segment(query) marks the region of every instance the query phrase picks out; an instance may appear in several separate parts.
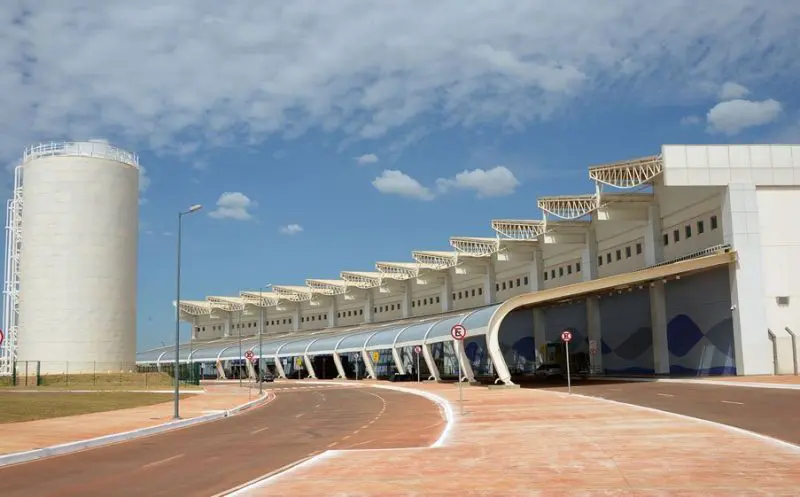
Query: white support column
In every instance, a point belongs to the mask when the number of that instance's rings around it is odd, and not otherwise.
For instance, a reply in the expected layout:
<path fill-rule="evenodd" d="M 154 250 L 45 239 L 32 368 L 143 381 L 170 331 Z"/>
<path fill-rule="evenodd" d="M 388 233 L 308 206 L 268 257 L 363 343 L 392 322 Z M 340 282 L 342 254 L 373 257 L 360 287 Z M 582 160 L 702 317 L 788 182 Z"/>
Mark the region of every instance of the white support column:
<path fill-rule="evenodd" d="M 542 248 L 537 246 L 532 253 L 532 259 L 529 272 L 529 290 L 532 292 L 540 291 L 544 288 L 543 277 L 544 265 Z"/>
<path fill-rule="evenodd" d="M 374 294 L 373 289 L 366 289 L 365 292 L 364 315 L 364 323 L 370 323 L 374 322 L 374 312 L 373 314 L 374 306 Z"/>
<path fill-rule="evenodd" d="M 309 355 L 305 354 L 301 357 L 303 357 L 303 363 L 309 374 L 309 378 L 313 379 L 317 379 L 313 364 Z"/>
<path fill-rule="evenodd" d="M 330 297 L 330 304 L 328 312 L 328 327 L 333 328 L 338 327 L 338 303 L 336 295 Z"/>
<path fill-rule="evenodd" d="M 533 327 L 536 364 L 537 367 L 544 363 L 544 348 L 547 342 L 546 337 L 546 313 L 544 309 L 537 307 L 533 308 Z"/>
<path fill-rule="evenodd" d="M 248 360 L 245 359 L 246 367 L 246 369 L 248 373 L 248 378 L 251 379 L 255 379 L 257 375 L 253 364 L 252 361 Z"/>
<path fill-rule="evenodd" d="M 735 264 L 730 265 L 729 273 L 736 368 L 738 375 L 762 375 L 774 373 L 774 367 L 771 342 L 768 337 L 767 313 L 763 275 L 760 231 L 757 212 L 758 202 L 755 185 L 749 184 L 730 184 L 722 195 L 722 223 L 724 242 L 730 244 L 737 251 L 737 260 Z"/>
<path fill-rule="evenodd" d="M 286 379 L 286 375 L 285 370 L 281 361 L 281 358 L 276 355 L 274 358 L 275 369 L 278 377 L 282 379 Z"/>
<path fill-rule="evenodd" d="M 662 280 L 651 284 L 649 288 L 650 306 L 654 361 L 654 371 L 656 375 L 670 375 L 671 360 L 668 345 L 666 307 L 665 286 Z"/>
<path fill-rule="evenodd" d="M 452 274 L 451 270 L 441 272 L 443 273 L 441 296 L 440 298 L 441 302 L 441 309 L 443 313 L 451 312 L 453 308 L 452 289 L 453 291 L 452 278 Z"/>
<path fill-rule="evenodd" d="M 488 262 L 486 268 L 487 270 L 484 281 L 484 288 L 485 304 L 489 305 L 495 303 L 496 299 L 496 275 L 494 261 L 494 257 L 491 257 Z"/>
<path fill-rule="evenodd" d="M 215 364 L 215 366 L 219 379 L 225 380 L 227 378 L 221 361 L 217 360 Z"/>
<path fill-rule="evenodd" d="M 367 375 L 371 379 L 376 380 L 377 378 L 375 371 L 374 365 L 368 352 L 364 350 L 360 351 Z"/>
<path fill-rule="evenodd" d="M 391 350 L 392 356 L 396 366 L 397 370 L 400 374 L 404 374 L 407 372 L 405 369 L 400 353 L 399 349 L 396 347 L 392 347 Z"/>
<path fill-rule="evenodd" d="M 582 254 L 582 259 L 581 263 L 582 267 L 582 281 L 590 281 L 598 278 L 598 266 L 597 264 L 598 248 L 594 218 L 587 230 L 585 236 L 586 237 L 585 244 Z"/>
<path fill-rule="evenodd" d="M 346 373 L 344 369 L 342 364 L 341 357 L 338 353 L 333 353 L 333 358 L 338 374 L 337 379 L 346 379 Z"/>
<path fill-rule="evenodd" d="M 431 347 L 429 344 L 422 345 L 423 355 L 425 361 L 430 373 L 429 380 L 439 381 L 441 377 L 439 371 L 432 354 Z"/>
<path fill-rule="evenodd" d="M 659 375 L 669 375 L 671 363 L 668 344 L 665 287 L 661 280 L 650 285 L 649 291 L 653 353 L 654 374 Z M 651 266 L 663 262 L 663 230 L 658 197 L 648 206 L 648 221 L 644 231 L 644 250 L 645 266 Z"/>
<path fill-rule="evenodd" d="M 198 318 L 194 315 L 191 320 L 191 334 L 192 340 L 197 340 L 199 331 L 198 330 Z"/>
<path fill-rule="evenodd" d="M 471 383 L 475 383 L 475 376 L 470 362 L 465 352 L 464 340 L 453 340 L 454 349 L 456 356 L 461 368 L 461 377 L 458 381 L 463 381 L 465 380 Z"/>
<path fill-rule="evenodd" d="M 299 331 L 301 323 L 301 314 L 300 303 L 294 305 L 295 306 L 292 312 L 292 331 Z"/>
<path fill-rule="evenodd" d="M 404 290 L 403 295 L 402 306 L 402 315 L 403 319 L 411 317 L 412 313 L 411 311 L 412 291 L 412 280 L 408 279 L 403 282 Z"/>
<path fill-rule="evenodd" d="M 232 324 L 232 320 L 233 320 L 231 312 L 227 312 L 226 315 L 224 329 L 224 338 L 228 338 L 231 336 Z"/>

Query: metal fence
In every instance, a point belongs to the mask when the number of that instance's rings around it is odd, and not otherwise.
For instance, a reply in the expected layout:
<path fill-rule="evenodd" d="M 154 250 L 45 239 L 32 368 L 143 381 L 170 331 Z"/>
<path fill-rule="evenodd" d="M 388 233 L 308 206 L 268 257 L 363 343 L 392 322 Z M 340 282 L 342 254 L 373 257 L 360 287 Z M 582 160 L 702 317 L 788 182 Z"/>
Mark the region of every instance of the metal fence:
<path fill-rule="evenodd" d="M 144 389 L 151 390 L 168 389 L 174 387 L 174 365 L 148 366 L 137 366 L 121 367 L 119 363 L 52 361 L 17 361 L 14 366 L 10 375 L 0 376 L 0 388 L 40 388 L 77 390 L 84 389 Z M 198 385 L 201 378 L 198 365 L 182 364 L 179 370 L 179 379 L 182 385 Z"/>

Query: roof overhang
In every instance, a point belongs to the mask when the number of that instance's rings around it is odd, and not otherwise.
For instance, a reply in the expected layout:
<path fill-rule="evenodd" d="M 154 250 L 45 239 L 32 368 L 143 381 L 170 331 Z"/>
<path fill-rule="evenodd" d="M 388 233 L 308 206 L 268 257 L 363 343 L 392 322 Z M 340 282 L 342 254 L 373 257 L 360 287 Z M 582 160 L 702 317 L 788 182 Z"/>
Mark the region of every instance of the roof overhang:
<path fill-rule="evenodd" d="M 415 278 L 419 275 L 420 267 L 419 263 L 401 262 L 377 262 L 375 265 L 377 271 L 381 274 L 383 279 L 404 280 Z"/>
<path fill-rule="evenodd" d="M 278 295 L 271 291 L 267 292 L 259 291 L 240 291 L 240 297 L 243 302 L 248 305 L 252 305 L 258 307 L 276 307 L 279 303 L 280 299 Z"/>
<path fill-rule="evenodd" d="M 340 273 L 340 278 L 344 281 L 346 286 L 351 287 L 355 287 L 364 290 L 379 287 L 381 284 L 382 274 L 379 272 L 364 272 L 344 271 Z"/>
<path fill-rule="evenodd" d="M 273 290 L 278 296 L 282 300 L 294 302 L 306 302 L 310 301 L 312 297 L 312 293 L 311 289 L 305 286 L 277 286 L 273 285 Z"/>
<path fill-rule="evenodd" d="M 212 308 L 208 301 L 189 301 L 181 300 L 180 305 L 180 312 L 188 315 L 197 316 L 211 315 Z M 173 301 L 173 306 L 176 306 L 176 301 Z"/>
<path fill-rule="evenodd" d="M 659 175 L 663 172 L 663 162 L 661 154 L 607 164 L 591 166 L 589 168 L 589 175 L 591 179 L 598 183 L 622 189 L 633 188 L 650 183 Z"/>
<path fill-rule="evenodd" d="M 244 311 L 246 306 L 245 303 L 241 297 L 212 296 L 208 296 L 207 301 L 210 305 L 212 309 L 216 309 L 228 312 L 235 312 Z"/>
<path fill-rule="evenodd" d="M 412 256 L 419 265 L 421 269 L 433 270 L 438 271 L 445 270 L 457 266 L 459 261 L 459 253 L 456 251 L 413 251 Z"/>
<path fill-rule="evenodd" d="M 347 283 L 343 280 L 333 280 L 311 279 L 307 279 L 305 282 L 312 294 L 316 294 L 329 296 L 344 295 L 347 291 Z"/>

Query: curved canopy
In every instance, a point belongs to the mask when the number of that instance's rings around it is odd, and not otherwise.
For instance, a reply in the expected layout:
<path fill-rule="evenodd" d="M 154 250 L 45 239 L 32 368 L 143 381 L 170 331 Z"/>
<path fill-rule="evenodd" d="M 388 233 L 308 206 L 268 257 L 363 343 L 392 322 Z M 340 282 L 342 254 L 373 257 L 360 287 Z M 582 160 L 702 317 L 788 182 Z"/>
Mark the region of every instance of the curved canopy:
<path fill-rule="evenodd" d="M 336 331 L 296 332 L 280 336 L 264 337 L 261 344 L 261 357 L 273 357 L 277 354 L 282 357 L 298 356 L 308 352 L 309 355 L 325 355 L 370 350 L 387 349 L 393 346 L 406 346 L 440 342 L 450 340 L 450 330 L 454 324 L 462 323 L 468 329 L 468 338 L 486 334 L 488 322 L 499 305 L 493 305 L 481 309 L 461 312 L 445 316 L 434 316 L 399 322 L 388 322 L 370 325 L 362 325 Z M 239 340 L 197 344 L 192 347 L 191 362 L 209 362 L 217 360 L 238 360 L 249 350 L 259 357 L 259 343 L 257 338 L 248 338 L 241 341 L 241 351 Z M 174 361 L 174 348 L 168 346 L 137 353 L 137 363 L 152 364 L 159 362 L 159 356 L 162 363 Z M 179 358 L 184 363 L 188 358 L 190 349 L 187 344 L 182 344 Z"/>

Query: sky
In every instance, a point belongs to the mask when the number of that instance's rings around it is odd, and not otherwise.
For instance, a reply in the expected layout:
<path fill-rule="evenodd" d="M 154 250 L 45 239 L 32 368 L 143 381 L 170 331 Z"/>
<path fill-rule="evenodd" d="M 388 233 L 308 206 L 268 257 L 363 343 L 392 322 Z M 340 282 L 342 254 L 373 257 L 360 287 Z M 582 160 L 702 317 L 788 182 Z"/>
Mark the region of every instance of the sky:
<path fill-rule="evenodd" d="M 177 212 L 199 203 L 204 209 L 183 219 L 183 299 L 202 299 L 208 295 L 232 295 L 267 284 L 298 285 L 308 278 L 337 278 L 340 270 L 371 271 L 375 261 L 409 261 L 411 249 L 448 250 L 448 236 L 490 236 L 492 218 L 540 218 L 536 196 L 591 192 L 586 166 L 658 153 L 665 143 L 800 143 L 799 9 L 795 0 L 538 1 L 462 0 L 210 1 L 17 1 L 0 10 L 0 157 L 5 167 L 4 195 L 10 194 L 12 170 L 26 146 L 43 141 L 102 138 L 141 156 L 138 343 L 141 349 L 173 340 Z"/>

